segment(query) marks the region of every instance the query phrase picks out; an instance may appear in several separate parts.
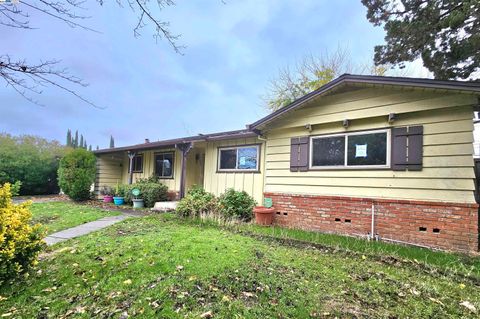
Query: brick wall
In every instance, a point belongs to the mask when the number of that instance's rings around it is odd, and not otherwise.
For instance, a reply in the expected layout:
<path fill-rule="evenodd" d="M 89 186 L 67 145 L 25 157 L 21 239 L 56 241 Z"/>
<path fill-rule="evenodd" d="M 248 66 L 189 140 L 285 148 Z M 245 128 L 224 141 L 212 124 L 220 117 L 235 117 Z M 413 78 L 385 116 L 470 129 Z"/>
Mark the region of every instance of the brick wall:
<path fill-rule="evenodd" d="M 398 240 L 406 242 L 440 249 L 467 252 L 479 251 L 478 240 L 479 235 L 478 226 L 478 204 L 445 203 L 399 200 L 320 196 L 266 193 L 263 195 L 273 199 L 273 203 L 276 210 L 275 223 L 281 226 L 331 233 L 345 234 L 358 236 L 365 235 L 371 231 L 372 201 L 375 209 L 375 231 L 381 238 Z"/>

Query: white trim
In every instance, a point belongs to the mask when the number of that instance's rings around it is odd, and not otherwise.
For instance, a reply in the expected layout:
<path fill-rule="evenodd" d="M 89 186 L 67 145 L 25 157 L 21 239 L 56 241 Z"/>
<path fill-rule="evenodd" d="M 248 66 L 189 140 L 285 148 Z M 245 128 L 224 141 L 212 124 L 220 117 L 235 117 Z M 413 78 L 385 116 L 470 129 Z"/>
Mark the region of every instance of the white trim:
<path fill-rule="evenodd" d="M 174 173 L 175 157 L 175 152 L 173 151 L 167 151 L 163 152 L 156 152 L 152 155 L 154 155 L 154 175 L 161 179 L 169 179 L 174 177 Z M 172 156 L 172 161 L 171 166 L 172 164 L 171 170 L 171 174 L 167 176 L 163 175 L 162 176 L 158 175 L 156 170 L 157 160 L 157 156 L 159 155 L 163 155 L 163 161 L 165 161 L 165 155 L 167 154 L 171 154 Z M 162 165 L 164 165 L 163 162 Z"/>
<path fill-rule="evenodd" d="M 387 169 L 391 167 L 391 129 L 379 129 L 377 130 L 360 131 L 340 133 L 324 135 L 310 136 L 309 155 L 309 169 L 316 170 L 327 169 Z M 372 134 L 376 133 L 386 133 L 386 165 L 347 165 L 348 159 L 348 136 L 361 135 Z M 345 136 L 344 143 L 344 165 L 319 166 L 313 166 L 313 140 L 318 139 L 331 137 L 335 137 L 338 136 Z"/>
<path fill-rule="evenodd" d="M 252 171 L 254 172 L 259 170 L 259 164 L 260 153 L 259 155 L 260 149 L 260 145 L 256 144 L 254 145 L 237 146 L 227 147 L 220 147 L 218 148 L 217 157 L 217 171 L 220 172 L 248 172 Z M 238 151 L 241 149 L 245 149 L 247 148 L 256 148 L 256 167 L 254 168 L 238 168 Z M 225 150 L 236 150 L 236 159 L 235 164 L 236 168 L 232 169 L 222 169 L 220 168 L 221 160 L 221 152 Z"/>

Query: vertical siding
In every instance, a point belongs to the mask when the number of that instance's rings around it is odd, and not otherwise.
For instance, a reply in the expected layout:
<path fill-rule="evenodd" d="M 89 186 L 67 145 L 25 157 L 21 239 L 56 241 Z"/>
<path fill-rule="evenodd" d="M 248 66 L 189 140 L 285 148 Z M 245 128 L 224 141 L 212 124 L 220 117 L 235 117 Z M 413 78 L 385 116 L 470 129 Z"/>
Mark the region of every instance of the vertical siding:
<path fill-rule="evenodd" d="M 362 197 L 374 197 L 471 203 L 475 202 L 474 197 L 473 142 L 473 108 L 475 97 L 467 95 L 454 95 L 414 92 L 396 92 L 370 89 L 341 94 L 324 99 L 321 104 L 312 106 L 292 113 L 276 123 L 276 127 L 267 133 L 265 191 L 269 192 Z M 316 135 L 408 125 L 424 125 L 423 171 L 405 171 L 395 172 L 391 170 L 321 170 L 302 172 L 289 172 L 290 137 Z M 398 114 L 398 119 L 392 124 L 387 123 L 387 115 L 392 112 Z M 342 119 L 351 119 L 351 124 L 346 130 L 342 125 Z M 310 133 L 304 128 L 307 123 L 313 125 L 314 130 Z"/>
<path fill-rule="evenodd" d="M 229 188 L 233 188 L 240 191 L 245 191 L 255 198 L 255 199 L 260 205 L 263 201 L 263 182 L 265 170 L 264 160 L 265 158 L 265 147 L 264 143 L 256 138 L 240 138 L 206 143 L 205 154 L 205 164 L 204 187 L 207 191 L 211 192 L 218 196 L 223 193 Z M 218 150 L 219 147 L 247 145 L 250 144 L 261 144 L 259 163 L 260 173 L 240 172 L 217 172 Z"/>
<path fill-rule="evenodd" d="M 101 188 L 105 186 L 115 187 L 117 183 L 122 183 L 122 160 L 118 155 L 114 156 L 110 155 L 103 155 L 97 156 L 96 163 L 96 175 L 95 186 L 94 190 L 97 197 Z"/>

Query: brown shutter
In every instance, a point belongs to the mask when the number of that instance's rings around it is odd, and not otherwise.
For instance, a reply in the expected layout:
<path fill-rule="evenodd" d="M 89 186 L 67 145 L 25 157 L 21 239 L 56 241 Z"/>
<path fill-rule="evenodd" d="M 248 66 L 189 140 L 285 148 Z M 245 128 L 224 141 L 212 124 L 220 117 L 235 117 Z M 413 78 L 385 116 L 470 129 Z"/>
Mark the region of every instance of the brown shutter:
<path fill-rule="evenodd" d="M 291 140 L 290 159 L 290 169 L 293 173 L 294 172 L 298 171 L 299 155 L 299 139 L 297 138 L 292 138 Z"/>
<path fill-rule="evenodd" d="M 391 166 L 394 171 L 402 171 L 406 170 L 407 158 L 407 130 L 406 126 L 401 128 L 393 128 L 392 131 L 392 162 Z"/>
<path fill-rule="evenodd" d="M 290 164 L 290 169 L 292 172 L 301 171 L 308 171 L 309 155 L 309 136 L 297 138 L 292 138 L 291 141 Z"/>
<path fill-rule="evenodd" d="M 422 170 L 423 144 L 423 126 L 411 126 L 408 130 L 408 169 L 413 171 L 417 171 Z"/>
<path fill-rule="evenodd" d="M 423 126 L 412 126 L 410 127 L 393 128 L 392 131 L 392 170 L 397 171 L 402 171 L 407 170 L 417 171 L 422 169 L 423 145 Z"/>

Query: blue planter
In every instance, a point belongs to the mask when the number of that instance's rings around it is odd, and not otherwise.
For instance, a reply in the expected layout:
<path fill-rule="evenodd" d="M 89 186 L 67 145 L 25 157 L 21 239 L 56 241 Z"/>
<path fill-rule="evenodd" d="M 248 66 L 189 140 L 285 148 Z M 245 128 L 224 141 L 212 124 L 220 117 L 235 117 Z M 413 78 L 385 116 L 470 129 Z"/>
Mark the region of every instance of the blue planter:
<path fill-rule="evenodd" d="M 113 197 L 114 204 L 117 205 L 123 205 L 124 203 L 124 197 Z"/>

